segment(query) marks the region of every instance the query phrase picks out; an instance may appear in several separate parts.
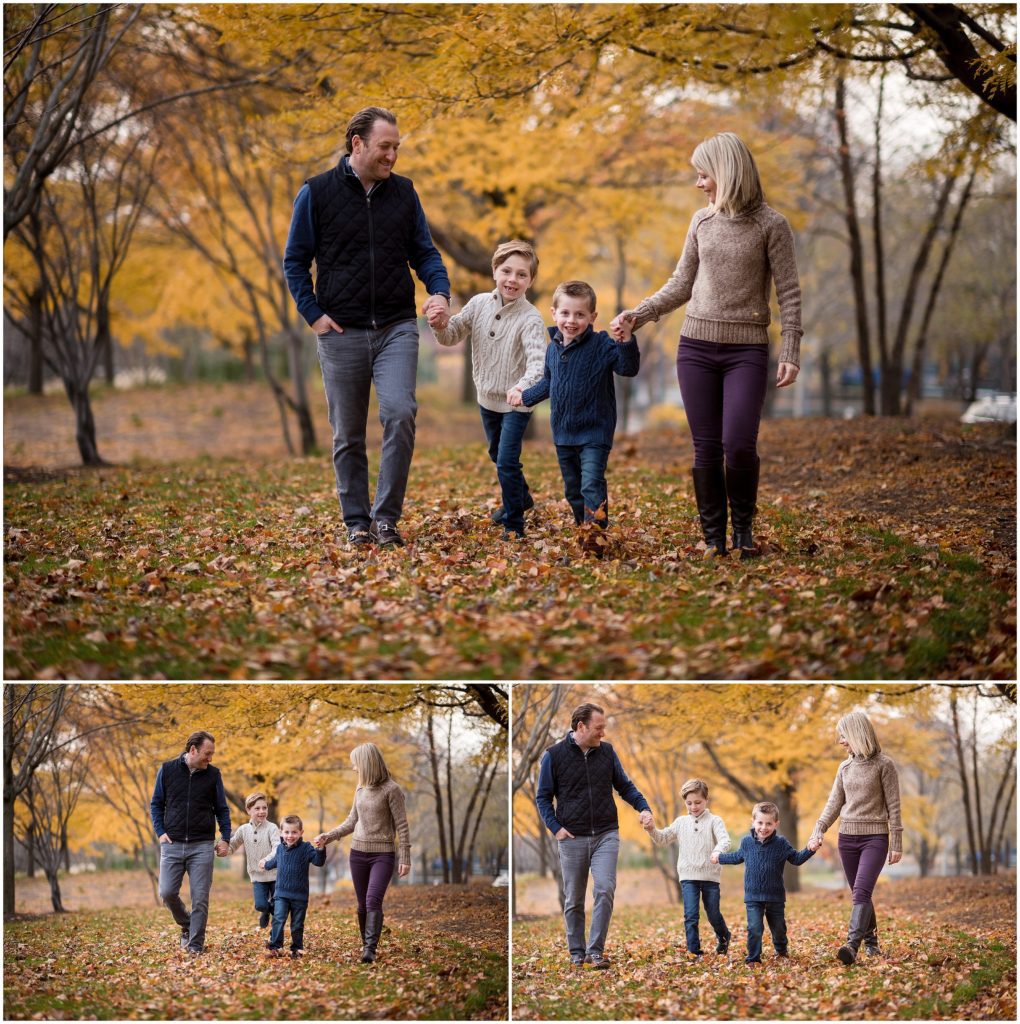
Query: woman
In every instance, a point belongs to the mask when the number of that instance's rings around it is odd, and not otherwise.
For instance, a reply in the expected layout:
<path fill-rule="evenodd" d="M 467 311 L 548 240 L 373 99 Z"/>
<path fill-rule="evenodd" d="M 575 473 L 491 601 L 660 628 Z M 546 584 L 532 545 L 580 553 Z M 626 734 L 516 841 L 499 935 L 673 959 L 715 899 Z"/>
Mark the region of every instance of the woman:
<path fill-rule="evenodd" d="M 698 187 L 710 202 L 693 217 L 676 271 L 658 292 L 617 316 L 610 325 L 614 333 L 624 318 L 636 329 L 689 302 L 678 348 L 677 374 L 695 449 L 693 482 L 708 557 L 726 556 L 727 498 L 733 529 L 733 547 L 744 558 L 759 554 L 752 532 L 759 478 L 757 437 L 767 384 L 771 281 L 775 280 L 783 329 L 776 385 L 784 388 L 797 380 L 801 334 L 800 289 L 792 230 L 784 217 L 766 204 L 757 168 L 751 153 L 736 135 L 726 131 L 699 143 L 692 156 Z"/>
<path fill-rule="evenodd" d="M 847 941 L 838 951 L 838 957 L 846 966 L 854 963 L 862 942 L 868 955 L 878 954 L 877 923 L 871 895 L 887 858 L 889 865 L 899 862 L 902 856 L 902 830 L 898 774 L 894 762 L 882 752 L 873 725 L 864 713 L 853 712 L 840 719 L 837 725 L 837 741 L 849 755 L 840 765 L 827 803 L 815 826 L 811 839 L 820 842 L 823 834 L 838 816 L 840 820 L 838 848 L 844 872 L 852 892 L 853 904 Z"/>
<path fill-rule="evenodd" d="M 351 763 L 359 778 L 352 808 L 344 822 L 332 831 L 318 835 L 313 842 L 318 849 L 353 832 L 349 857 L 349 864 L 357 899 L 359 925 L 363 946 L 361 963 L 374 962 L 383 923 L 383 899 L 394 872 L 394 843 L 399 840 L 399 863 L 396 871 L 402 878 L 410 872 L 410 840 L 403 793 L 390 776 L 379 748 L 374 743 L 364 743 L 350 753 Z"/>

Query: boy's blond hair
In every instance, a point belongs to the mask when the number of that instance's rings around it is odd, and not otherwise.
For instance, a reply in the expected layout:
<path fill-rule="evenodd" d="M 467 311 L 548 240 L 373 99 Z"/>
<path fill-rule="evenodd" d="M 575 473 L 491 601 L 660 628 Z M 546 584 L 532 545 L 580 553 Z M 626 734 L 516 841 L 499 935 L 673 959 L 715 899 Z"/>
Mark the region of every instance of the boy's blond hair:
<path fill-rule="evenodd" d="M 299 830 L 303 832 L 303 823 L 300 817 L 292 814 L 286 816 L 281 820 L 280 825 L 296 825 Z"/>
<path fill-rule="evenodd" d="M 779 811 L 777 805 L 771 802 L 760 802 L 755 804 L 752 813 L 752 817 L 759 814 L 769 816 L 775 819 L 778 824 L 779 820 Z"/>
<path fill-rule="evenodd" d="M 492 268 L 493 272 L 511 256 L 518 255 L 530 262 L 532 280 L 536 277 L 539 264 L 539 260 L 533 245 L 526 241 L 519 239 L 514 239 L 497 245 L 492 257 Z"/>
<path fill-rule="evenodd" d="M 867 759 L 881 752 L 881 747 L 873 725 L 867 715 L 862 712 L 855 711 L 849 713 L 840 719 L 837 724 L 837 731 L 848 743 L 851 753 L 860 758 Z"/>
<path fill-rule="evenodd" d="M 369 787 L 379 785 L 389 780 L 390 776 L 381 752 L 375 744 L 368 742 L 358 746 L 351 751 L 350 760 L 358 769 L 360 785 Z"/>
<path fill-rule="evenodd" d="M 261 800 L 266 802 L 268 807 L 268 799 L 264 793 L 260 792 L 254 792 L 247 797 L 245 801 L 245 810 L 249 811 L 254 804 Z"/>
<path fill-rule="evenodd" d="M 597 299 L 595 291 L 588 283 L 578 280 L 570 280 L 561 283 L 557 286 L 553 294 L 552 303 L 553 309 L 558 308 L 558 303 L 561 297 L 568 296 L 575 298 L 583 298 L 587 300 L 590 312 L 594 314 L 597 310 Z"/>
<path fill-rule="evenodd" d="M 681 789 L 681 798 L 685 799 L 687 795 L 693 792 L 699 792 L 707 801 L 709 793 L 707 784 L 703 780 L 695 778 L 687 780 L 683 785 Z"/>

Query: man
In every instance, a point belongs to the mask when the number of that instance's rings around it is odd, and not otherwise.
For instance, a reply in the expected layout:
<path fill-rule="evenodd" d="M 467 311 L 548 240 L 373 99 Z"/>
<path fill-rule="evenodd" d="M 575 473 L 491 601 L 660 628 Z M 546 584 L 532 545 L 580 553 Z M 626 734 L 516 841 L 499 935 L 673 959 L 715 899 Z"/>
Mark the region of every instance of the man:
<path fill-rule="evenodd" d="M 298 310 L 315 332 L 333 439 L 333 459 L 337 488 L 349 544 L 404 544 L 396 526 L 402 511 L 415 437 L 418 337 L 412 267 L 431 295 L 422 309 L 432 323 L 444 319 L 449 313 L 450 282 L 441 257 L 432 240 L 423 209 L 410 179 L 392 173 L 400 143 L 395 116 L 384 108 L 370 107 L 358 112 L 347 125 L 345 154 L 336 168 L 308 179 L 296 196 L 284 260 L 285 275 Z M 375 502 L 370 506 L 366 436 L 370 389 L 374 381 L 383 435 Z M 317 278 L 313 289 L 310 267 L 314 259 Z"/>
<path fill-rule="evenodd" d="M 219 770 L 211 765 L 215 750 L 215 739 L 205 731 L 197 731 L 188 737 L 183 754 L 164 763 L 159 770 L 150 806 L 152 822 L 160 843 L 159 896 L 181 929 L 180 944 L 190 955 L 203 953 L 215 853 L 224 857 L 228 854 L 231 831 L 230 815 Z M 179 895 L 185 871 L 188 875 L 191 898 L 191 912 L 186 910 Z M 213 846 L 217 821 L 222 839 Z"/>
<path fill-rule="evenodd" d="M 603 741 L 606 719 L 602 708 L 589 702 L 576 707 L 571 716 L 571 731 L 543 755 L 536 800 L 541 817 L 557 841 L 564 888 L 564 916 L 571 964 L 605 970 L 611 963 L 604 953 L 606 937 L 613 909 L 619 841 L 618 817 L 612 789 L 640 813 L 641 826 L 654 820 L 649 804 L 626 774 L 612 746 Z M 594 902 L 589 936 L 586 943 L 584 905 L 589 873 L 592 877 Z"/>

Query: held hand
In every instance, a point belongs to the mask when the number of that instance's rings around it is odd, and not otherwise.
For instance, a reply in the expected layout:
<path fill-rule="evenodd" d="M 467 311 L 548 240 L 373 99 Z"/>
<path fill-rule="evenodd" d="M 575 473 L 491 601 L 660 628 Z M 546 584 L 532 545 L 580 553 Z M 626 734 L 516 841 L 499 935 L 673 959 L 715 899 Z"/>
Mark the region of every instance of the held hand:
<path fill-rule="evenodd" d="M 328 842 L 326 834 L 321 833 L 312 840 L 312 843 L 318 850 L 326 846 Z"/>
<path fill-rule="evenodd" d="M 621 312 L 612 320 L 609 326 L 609 331 L 615 338 L 619 339 L 619 333 L 626 329 L 633 332 L 634 326 L 635 316 L 633 311 L 628 309 Z"/>
<path fill-rule="evenodd" d="M 509 389 L 506 396 L 507 403 L 513 407 L 518 407 L 523 405 L 523 393 L 520 387 Z"/>
<path fill-rule="evenodd" d="M 807 848 L 813 852 L 817 851 L 821 845 L 821 841 L 820 837 L 812 835 L 807 842 Z"/>
<path fill-rule="evenodd" d="M 267 858 L 262 858 L 258 863 L 258 867 L 260 871 L 266 870 L 265 865 Z"/>
<path fill-rule="evenodd" d="M 786 387 L 792 385 L 797 379 L 799 373 L 799 369 L 795 364 L 787 362 L 781 362 L 778 367 L 776 382 L 778 388 Z"/>
<path fill-rule="evenodd" d="M 902 853 L 899 851 L 890 851 L 888 855 L 888 864 L 893 865 L 900 861 L 902 857 Z"/>
<path fill-rule="evenodd" d="M 449 304 L 443 295 L 433 295 L 423 304 L 422 313 L 426 316 L 430 326 L 439 329 L 444 329 L 449 324 Z"/>
<path fill-rule="evenodd" d="M 710 856 L 710 859 L 713 864 L 719 864 L 719 853 L 714 851 Z"/>
<path fill-rule="evenodd" d="M 650 819 L 642 823 L 646 832 L 651 833 L 655 828 L 654 821 Z"/>
<path fill-rule="evenodd" d="M 642 826 L 646 828 L 650 825 L 654 825 L 654 820 L 652 812 L 646 809 L 641 812 L 639 819 Z"/>
<path fill-rule="evenodd" d="M 343 329 L 330 317 L 324 313 L 312 326 L 313 331 L 318 335 L 325 334 L 332 330 L 338 333 L 343 333 Z"/>
<path fill-rule="evenodd" d="M 230 853 L 228 842 L 221 840 L 216 843 L 214 850 L 215 849 L 216 856 L 225 857 Z"/>
<path fill-rule="evenodd" d="M 163 833 L 159 838 L 160 844 L 172 844 L 172 841 L 168 835 L 169 834 Z"/>
<path fill-rule="evenodd" d="M 555 832 L 554 838 L 558 841 L 568 838 L 575 838 L 573 834 L 568 831 L 564 827 L 560 827 L 562 828 L 556 833 Z"/>
<path fill-rule="evenodd" d="M 402 864 L 398 866 L 398 874 L 401 878 L 407 876 L 410 872 L 410 865 Z"/>

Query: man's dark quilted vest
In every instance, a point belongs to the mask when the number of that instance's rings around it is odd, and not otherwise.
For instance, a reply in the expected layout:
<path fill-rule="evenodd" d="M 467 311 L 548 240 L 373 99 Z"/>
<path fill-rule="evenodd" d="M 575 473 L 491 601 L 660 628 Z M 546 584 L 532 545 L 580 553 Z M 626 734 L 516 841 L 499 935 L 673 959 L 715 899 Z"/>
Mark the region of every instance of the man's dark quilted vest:
<path fill-rule="evenodd" d="M 554 809 L 556 820 L 575 836 L 598 835 L 619 827 L 616 805 L 613 795 L 614 752 L 610 744 L 603 741 L 598 747 L 590 748 L 586 756 L 568 735 L 549 750 L 553 777 Z"/>
<path fill-rule="evenodd" d="M 345 171 L 343 162 L 332 170 L 308 179 L 311 198 L 316 241 L 316 300 L 320 308 L 342 326 L 382 328 L 397 321 L 416 318 L 414 283 L 407 263 L 413 240 L 416 210 L 415 193 L 410 179 L 394 174 L 376 184 L 368 195 L 357 177 Z"/>
<path fill-rule="evenodd" d="M 216 832 L 215 804 L 216 794 L 216 783 L 220 775 L 219 770 L 213 766 L 191 773 L 181 757 L 163 763 L 164 815 L 164 827 L 167 835 L 175 842 L 213 840 Z"/>

